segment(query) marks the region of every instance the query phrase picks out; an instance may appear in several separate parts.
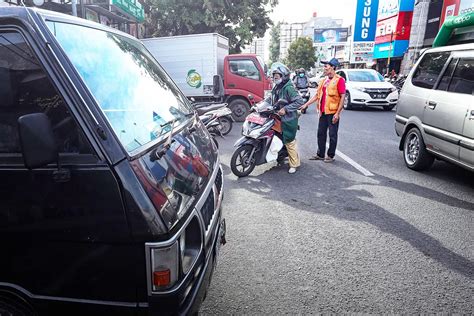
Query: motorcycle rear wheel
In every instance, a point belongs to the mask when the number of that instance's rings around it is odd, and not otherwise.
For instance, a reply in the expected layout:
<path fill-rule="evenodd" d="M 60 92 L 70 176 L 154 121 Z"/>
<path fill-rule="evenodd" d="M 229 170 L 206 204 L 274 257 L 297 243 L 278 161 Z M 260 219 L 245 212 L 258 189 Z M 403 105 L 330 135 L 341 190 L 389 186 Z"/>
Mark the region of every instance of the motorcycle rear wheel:
<path fill-rule="evenodd" d="M 256 164 L 255 156 L 250 157 L 251 154 L 254 147 L 247 144 L 236 149 L 231 159 L 231 164 L 230 162 L 231 169 L 234 175 L 238 177 L 245 177 L 249 175 L 255 168 Z"/>
<path fill-rule="evenodd" d="M 219 119 L 220 131 L 222 135 L 226 135 L 229 134 L 232 129 L 233 123 L 231 119 L 227 117 L 220 117 Z"/>

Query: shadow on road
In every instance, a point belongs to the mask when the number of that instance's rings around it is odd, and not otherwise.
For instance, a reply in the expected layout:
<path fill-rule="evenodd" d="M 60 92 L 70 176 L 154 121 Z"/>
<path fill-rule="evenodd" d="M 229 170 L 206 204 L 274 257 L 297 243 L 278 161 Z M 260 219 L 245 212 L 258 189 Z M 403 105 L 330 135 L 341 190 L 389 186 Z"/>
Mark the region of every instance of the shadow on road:
<path fill-rule="evenodd" d="M 368 191 L 363 189 L 354 189 L 355 186 L 370 185 L 390 188 L 411 194 L 415 192 L 419 196 L 445 205 L 470 211 L 474 211 L 474 204 L 450 196 L 416 184 L 399 181 L 380 175 L 373 177 L 371 181 L 363 182 L 351 180 L 338 175 L 330 168 L 326 168 L 321 173 L 316 169 L 307 167 L 302 170 L 311 170 L 304 172 L 300 171 L 294 176 L 288 176 L 286 167 L 275 167 L 259 175 L 228 181 L 230 187 L 238 187 L 250 191 L 270 200 L 279 201 L 305 211 L 320 214 L 329 215 L 342 220 L 362 222 L 375 226 L 381 231 L 392 235 L 407 242 L 424 255 L 437 261 L 446 267 L 471 279 L 474 279 L 474 263 L 468 259 L 446 248 L 437 240 L 388 210 L 366 200 L 374 196 Z M 301 187 L 302 184 L 311 184 L 311 187 Z M 404 196 L 397 196 L 398 200 Z M 227 167 L 226 173 L 230 172 Z"/>

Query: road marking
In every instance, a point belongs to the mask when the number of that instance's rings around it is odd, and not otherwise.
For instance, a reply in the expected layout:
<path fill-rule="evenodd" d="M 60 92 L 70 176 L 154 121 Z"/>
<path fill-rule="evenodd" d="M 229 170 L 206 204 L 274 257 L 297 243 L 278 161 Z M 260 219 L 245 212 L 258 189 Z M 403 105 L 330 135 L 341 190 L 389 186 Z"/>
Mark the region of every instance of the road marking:
<path fill-rule="evenodd" d="M 336 155 L 340 157 L 351 165 L 359 171 L 364 175 L 368 177 L 372 177 L 375 175 L 370 172 L 370 171 L 366 169 L 356 162 L 349 157 L 338 150 L 336 150 Z"/>

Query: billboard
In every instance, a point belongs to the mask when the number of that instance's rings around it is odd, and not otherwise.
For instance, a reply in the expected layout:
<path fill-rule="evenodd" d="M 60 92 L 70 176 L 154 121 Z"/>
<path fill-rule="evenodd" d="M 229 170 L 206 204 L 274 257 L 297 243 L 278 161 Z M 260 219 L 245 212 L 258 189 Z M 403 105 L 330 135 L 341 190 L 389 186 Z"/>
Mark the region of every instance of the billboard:
<path fill-rule="evenodd" d="M 424 40 L 434 39 L 439 31 L 440 25 L 440 19 L 443 7 L 443 0 L 432 0 L 429 6 Z M 430 45 L 433 43 L 426 42 L 425 45 Z"/>
<path fill-rule="evenodd" d="M 378 21 L 386 19 L 394 16 L 398 14 L 399 10 L 399 0 L 382 0 L 380 4 L 379 3 L 378 16 Z"/>
<path fill-rule="evenodd" d="M 386 58 L 390 55 L 392 57 L 402 57 L 408 47 L 414 8 L 414 0 L 385 0 L 380 2 L 379 6 L 378 15 L 376 35 L 375 39 L 374 58 Z"/>
<path fill-rule="evenodd" d="M 348 36 L 348 28 L 326 28 L 324 29 L 314 29 L 314 43 L 332 43 L 347 42 Z"/>
<path fill-rule="evenodd" d="M 444 2 L 442 11 L 441 16 L 440 26 L 441 26 L 447 17 L 461 15 L 459 14 L 464 14 L 469 13 L 474 11 L 474 0 L 445 0 Z"/>
<path fill-rule="evenodd" d="M 376 28 L 378 8 L 379 4 L 379 0 L 358 0 L 357 2 L 355 22 L 354 25 L 353 36 L 354 42 L 363 42 L 374 41 Z"/>

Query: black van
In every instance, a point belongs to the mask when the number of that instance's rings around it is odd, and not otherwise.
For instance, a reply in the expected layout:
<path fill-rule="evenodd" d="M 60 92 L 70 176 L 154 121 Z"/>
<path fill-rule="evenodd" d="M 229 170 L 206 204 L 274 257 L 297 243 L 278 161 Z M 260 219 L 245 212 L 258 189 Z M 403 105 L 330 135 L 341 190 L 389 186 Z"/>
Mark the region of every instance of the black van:
<path fill-rule="evenodd" d="M 89 21 L 47 11 L 17 7 L 0 7 L 0 315 L 150 315 L 195 313 L 204 298 L 221 244 L 225 237 L 225 225 L 221 210 L 223 178 L 216 147 L 185 97 L 141 43 L 131 36 Z"/>

